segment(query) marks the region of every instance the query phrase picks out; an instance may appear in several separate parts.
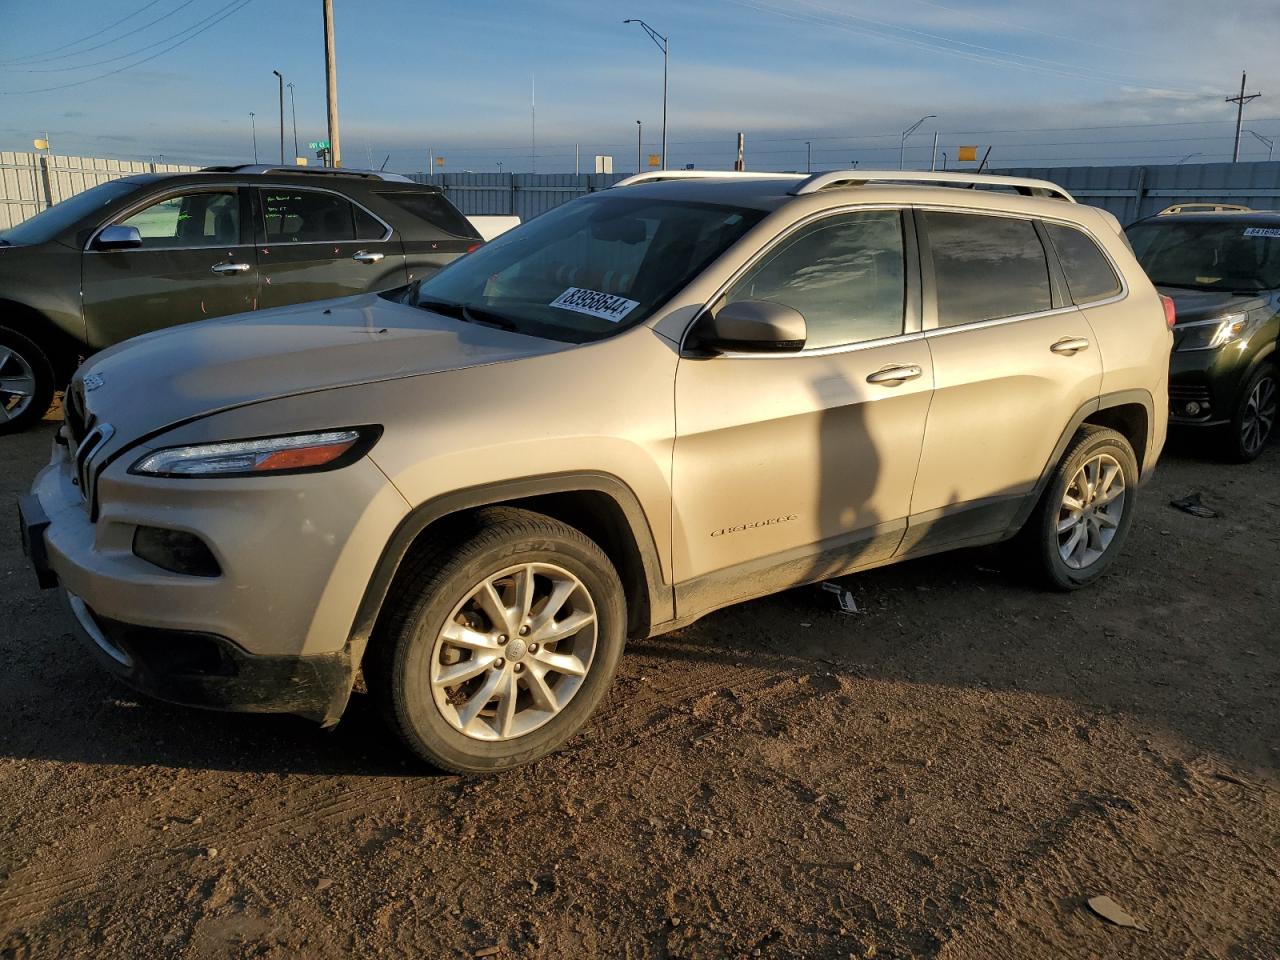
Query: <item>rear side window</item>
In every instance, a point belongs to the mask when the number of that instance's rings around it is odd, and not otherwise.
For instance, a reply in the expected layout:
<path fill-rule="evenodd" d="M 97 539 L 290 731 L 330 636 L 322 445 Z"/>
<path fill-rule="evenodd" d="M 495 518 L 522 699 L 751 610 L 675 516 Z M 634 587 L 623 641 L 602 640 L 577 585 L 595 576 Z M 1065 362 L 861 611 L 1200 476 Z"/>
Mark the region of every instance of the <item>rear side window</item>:
<path fill-rule="evenodd" d="M 261 191 L 266 239 L 268 243 L 321 242 L 349 241 L 355 239 L 352 206 L 345 198 L 324 192 L 279 190 L 265 189 Z"/>
<path fill-rule="evenodd" d="M 1109 298 L 1121 293 L 1121 284 L 1109 261 L 1093 239 L 1080 230 L 1060 224 L 1046 223 L 1046 227 L 1064 272 L 1069 290 L 1074 302 L 1080 304 Z"/>
<path fill-rule="evenodd" d="M 434 192 L 396 191 L 378 193 L 380 198 L 394 205 L 417 219 L 455 236 L 467 238 L 476 238 L 478 234 L 467 219 L 442 195 Z"/>
<path fill-rule="evenodd" d="M 381 240 L 388 231 L 383 223 L 359 205 L 353 205 L 355 221 L 356 239 L 361 240 Z"/>
<path fill-rule="evenodd" d="M 932 256 L 938 304 L 938 325 L 944 327 L 1047 311 L 1053 307 L 1046 253 L 1031 221 L 999 216 L 929 211 L 924 214 Z"/>

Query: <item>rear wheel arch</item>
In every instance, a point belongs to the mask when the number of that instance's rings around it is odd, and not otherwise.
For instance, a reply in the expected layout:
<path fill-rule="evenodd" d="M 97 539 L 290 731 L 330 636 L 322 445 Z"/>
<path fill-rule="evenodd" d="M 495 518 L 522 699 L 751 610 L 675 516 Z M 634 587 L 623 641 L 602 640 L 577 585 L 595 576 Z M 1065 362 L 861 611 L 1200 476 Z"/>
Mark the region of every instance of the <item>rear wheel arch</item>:
<path fill-rule="evenodd" d="M 626 484 L 609 474 L 577 473 L 539 477 L 458 491 L 426 502 L 409 513 L 388 541 L 363 596 L 351 630 L 352 641 L 361 651 L 372 635 L 401 569 L 417 553 L 438 548 L 464 530 L 477 510 L 489 507 L 513 507 L 550 517 L 579 530 L 599 546 L 611 560 L 622 580 L 628 608 L 628 635 L 638 638 L 649 634 L 656 625 L 674 617 L 670 585 L 664 583 L 656 543 L 638 499 Z"/>
<path fill-rule="evenodd" d="M 1086 417 L 1083 423 L 1090 424 L 1115 430 L 1127 439 L 1133 449 L 1140 473 L 1145 472 L 1145 463 L 1150 433 L 1151 415 L 1148 405 L 1135 398 L 1128 398 L 1110 405 L 1105 406 Z"/>

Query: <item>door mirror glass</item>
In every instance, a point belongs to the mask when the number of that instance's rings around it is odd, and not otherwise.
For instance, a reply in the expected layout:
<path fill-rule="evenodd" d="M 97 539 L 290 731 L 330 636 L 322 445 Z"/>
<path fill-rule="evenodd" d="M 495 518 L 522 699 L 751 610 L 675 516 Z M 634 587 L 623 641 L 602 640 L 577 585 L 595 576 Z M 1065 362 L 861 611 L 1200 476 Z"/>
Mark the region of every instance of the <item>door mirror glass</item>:
<path fill-rule="evenodd" d="M 707 315 L 698 327 L 689 345 L 696 349 L 720 351 L 761 352 L 797 352 L 804 348 L 806 337 L 806 323 L 803 314 L 791 307 L 766 300 L 739 300 L 725 305 L 713 315 Z"/>
<path fill-rule="evenodd" d="M 142 247 L 143 243 L 141 235 L 137 227 L 116 224 L 105 227 L 98 236 L 93 247 L 98 250 L 112 250 L 136 248 Z"/>

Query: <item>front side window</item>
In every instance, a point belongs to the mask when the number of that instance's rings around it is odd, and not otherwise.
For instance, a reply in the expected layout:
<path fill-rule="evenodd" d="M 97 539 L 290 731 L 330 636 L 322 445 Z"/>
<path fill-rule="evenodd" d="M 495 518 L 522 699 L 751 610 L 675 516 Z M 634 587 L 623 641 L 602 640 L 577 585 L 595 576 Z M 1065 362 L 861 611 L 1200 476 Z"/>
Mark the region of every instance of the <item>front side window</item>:
<path fill-rule="evenodd" d="M 766 300 L 792 307 L 804 316 L 807 330 L 806 349 L 835 346 L 900 335 L 904 328 L 905 272 L 901 214 L 897 211 L 867 211 L 832 216 L 799 229 L 768 254 L 729 290 L 724 301 Z"/>
<path fill-rule="evenodd" d="M 635 197 L 623 190 L 601 192 L 560 206 L 500 236 L 418 284 L 405 299 L 424 308 L 507 327 L 524 333 L 578 343 L 602 339 L 649 317 L 765 216 L 763 211 L 711 204 Z"/>
<path fill-rule="evenodd" d="M 1091 237 L 1078 229 L 1061 224 L 1047 223 L 1046 228 L 1059 259 L 1073 302 L 1080 304 L 1105 299 L 1121 293 L 1120 281 L 1106 256 Z"/>
<path fill-rule="evenodd" d="M 135 227 L 141 236 L 143 249 L 166 249 L 194 247 L 214 247 L 235 245 L 240 242 L 240 206 L 236 190 L 223 191 L 206 191 L 168 197 L 141 210 L 120 221 L 118 225 Z"/>
<path fill-rule="evenodd" d="M 1041 312 L 1052 309 L 1052 297 L 1045 251 L 1030 220 L 988 215 L 929 211 L 924 214 L 933 261 L 939 326 L 943 327 Z"/>
<path fill-rule="evenodd" d="M 338 242 L 355 240 L 355 233 L 352 206 L 345 198 L 325 192 L 262 189 L 261 193 L 266 243 L 271 244 L 310 242 Z"/>
<path fill-rule="evenodd" d="M 1127 233 L 1138 260 L 1153 282 L 1158 285 L 1225 291 L 1251 292 L 1280 288 L 1280 226 L 1249 221 L 1214 219 L 1180 221 L 1169 218 L 1139 223 L 1129 228 Z"/>

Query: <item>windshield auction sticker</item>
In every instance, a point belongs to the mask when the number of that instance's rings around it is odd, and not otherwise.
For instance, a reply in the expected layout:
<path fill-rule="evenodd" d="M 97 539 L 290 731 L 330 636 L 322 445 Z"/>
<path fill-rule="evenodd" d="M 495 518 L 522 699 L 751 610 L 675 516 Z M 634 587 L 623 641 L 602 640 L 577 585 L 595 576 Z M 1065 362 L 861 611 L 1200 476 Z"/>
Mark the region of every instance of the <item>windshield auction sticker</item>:
<path fill-rule="evenodd" d="M 1243 235 L 1246 237 L 1257 237 L 1280 238 L 1280 228 L 1262 227 L 1251 227 L 1245 229 Z"/>
<path fill-rule="evenodd" d="M 638 306 L 638 302 L 618 296 L 583 288 L 571 287 L 551 302 L 550 306 L 585 314 L 617 323 L 623 319 Z"/>

